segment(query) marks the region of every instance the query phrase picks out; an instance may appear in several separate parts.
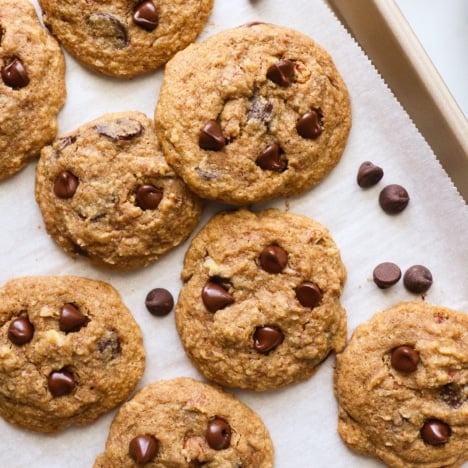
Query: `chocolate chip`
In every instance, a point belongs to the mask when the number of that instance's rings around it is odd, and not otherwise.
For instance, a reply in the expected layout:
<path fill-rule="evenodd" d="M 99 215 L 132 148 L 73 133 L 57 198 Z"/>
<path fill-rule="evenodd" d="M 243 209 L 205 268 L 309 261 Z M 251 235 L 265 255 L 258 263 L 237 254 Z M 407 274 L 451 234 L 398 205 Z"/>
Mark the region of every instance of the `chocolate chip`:
<path fill-rule="evenodd" d="M 279 273 L 286 267 L 288 260 L 288 254 L 283 248 L 278 245 L 269 245 L 263 249 L 259 257 L 260 264 L 261 268 L 269 273 Z"/>
<path fill-rule="evenodd" d="M 99 339 L 97 343 L 97 347 L 102 356 L 103 360 L 109 361 L 114 359 L 118 357 L 121 353 L 121 345 L 119 335 L 115 331 L 111 330 L 107 330 L 105 335 Z"/>
<path fill-rule="evenodd" d="M 210 312 L 214 313 L 218 310 L 222 309 L 233 303 L 234 303 L 234 297 L 221 285 L 217 283 L 212 281 L 208 281 L 203 288 L 201 296 L 203 302 L 205 306 Z"/>
<path fill-rule="evenodd" d="M 144 435 L 139 435 L 135 437 L 130 441 L 129 446 L 129 454 L 132 459 L 138 464 L 143 464 L 151 462 L 157 455 L 159 451 L 160 443 L 158 439 L 151 435 L 146 434 Z"/>
<path fill-rule="evenodd" d="M 308 139 L 314 139 L 318 138 L 321 134 L 323 130 L 322 123 L 322 116 L 319 110 L 314 109 L 304 114 L 297 122 L 296 127 L 297 131 L 301 137 Z"/>
<path fill-rule="evenodd" d="M 420 435 L 425 443 L 431 445 L 442 445 L 447 443 L 451 435 L 451 429 L 449 425 L 437 419 L 429 419 L 425 421 L 425 422 L 420 431 Z"/>
<path fill-rule="evenodd" d="M 293 61 L 286 59 L 282 59 L 277 62 L 269 67 L 267 71 L 267 78 L 276 84 L 280 86 L 285 87 L 289 86 L 294 81 L 295 75 L 295 65 Z"/>
<path fill-rule="evenodd" d="M 306 281 L 299 285 L 295 290 L 297 299 L 304 307 L 313 308 L 317 306 L 320 302 L 322 298 L 322 293 L 319 287 L 315 284 L 311 282 Z"/>
<path fill-rule="evenodd" d="M 174 300 L 172 294 L 167 290 L 163 288 L 155 288 L 150 291 L 147 295 L 145 301 L 146 307 L 151 314 L 157 316 L 164 316 L 170 313 L 173 308 L 174 304 Z"/>
<path fill-rule="evenodd" d="M 271 351 L 281 344 L 284 340 L 284 336 L 280 329 L 270 326 L 262 326 L 256 328 L 253 338 L 254 340 L 254 349 L 260 353 L 265 354 Z"/>
<path fill-rule="evenodd" d="M 391 366 L 396 370 L 400 372 L 407 373 L 415 372 L 420 361 L 419 352 L 414 349 L 413 347 L 405 345 L 396 347 L 392 350 L 391 355 Z"/>
<path fill-rule="evenodd" d="M 145 184 L 138 187 L 136 193 L 136 204 L 143 210 L 155 210 L 159 205 L 163 197 L 163 190 L 154 186 L 149 184 Z"/>
<path fill-rule="evenodd" d="M 68 199 L 73 197 L 76 191 L 79 184 L 79 180 L 75 175 L 68 171 L 63 171 L 56 177 L 53 188 L 54 194 L 59 198 L 64 199 Z"/>
<path fill-rule="evenodd" d="M 66 333 L 79 331 L 88 321 L 88 319 L 74 304 L 68 303 L 63 306 L 63 307 L 60 313 L 59 322 L 59 326 L 60 330 L 66 332 Z"/>
<path fill-rule="evenodd" d="M 69 372 L 65 370 L 61 370 L 59 371 L 53 371 L 49 376 L 47 381 L 49 390 L 51 394 L 55 397 L 67 395 L 71 393 L 74 389 L 76 384 L 74 380 L 73 375 Z"/>
<path fill-rule="evenodd" d="M 159 20 L 159 16 L 156 8 L 154 4 L 151 0 L 146 0 L 137 6 L 133 16 L 133 19 L 136 25 L 148 31 L 153 31 L 158 25 Z"/>
<path fill-rule="evenodd" d="M 230 425 L 223 419 L 219 418 L 215 418 L 208 423 L 205 437 L 207 442 L 209 446 L 215 450 L 222 450 L 226 449 L 230 446 L 232 431 Z"/>
<path fill-rule="evenodd" d="M 442 401 L 449 406 L 453 408 L 459 408 L 463 403 L 464 398 L 462 396 L 462 391 L 460 386 L 455 384 L 447 384 L 440 388 L 439 392 L 439 396 Z"/>
<path fill-rule="evenodd" d="M 432 274 L 429 269 L 424 266 L 420 265 L 414 265 L 409 268 L 405 273 L 403 279 L 404 285 L 408 291 L 418 294 L 424 293 L 431 287 L 433 280 Z"/>
<path fill-rule="evenodd" d="M 77 135 L 71 135 L 69 136 L 63 137 L 58 139 L 57 142 L 56 148 L 59 152 L 66 148 L 68 146 L 76 142 L 77 139 Z"/>
<path fill-rule="evenodd" d="M 373 278 L 374 282 L 379 288 L 384 289 L 388 288 L 396 283 L 400 280 L 401 276 L 401 271 L 399 267 L 395 264 L 391 262 L 385 262 L 376 266 L 373 272 Z"/>
<path fill-rule="evenodd" d="M 24 65 L 20 59 L 15 57 L 11 62 L 4 66 L 1 70 L 1 75 L 5 85 L 14 89 L 19 89 L 24 87 L 28 85 L 29 81 L 29 77 Z"/>
<path fill-rule="evenodd" d="M 199 137 L 199 144 L 200 148 L 207 150 L 218 151 L 222 150 L 226 144 L 226 140 L 222 132 L 220 125 L 214 120 L 209 120 L 205 125 L 201 131 Z"/>
<path fill-rule="evenodd" d="M 369 161 L 365 161 L 360 165 L 357 176 L 357 182 L 359 186 L 363 188 L 367 188 L 376 185 L 382 178 L 384 174 L 383 169 Z"/>
<path fill-rule="evenodd" d="M 254 119 L 262 122 L 266 124 L 271 120 L 272 116 L 273 109 L 273 105 L 270 101 L 265 98 L 261 96 L 254 96 L 251 102 L 251 106 L 247 115 L 248 120 Z"/>
<path fill-rule="evenodd" d="M 30 321 L 25 317 L 21 317 L 12 321 L 9 326 L 7 334 L 10 341 L 14 344 L 18 346 L 24 345 L 32 340 L 34 333 L 34 328 Z"/>
<path fill-rule="evenodd" d="M 405 188 L 397 184 L 392 184 L 387 186 L 380 192 L 379 199 L 379 203 L 382 209 L 388 214 L 395 214 L 399 213 L 404 210 L 407 206 L 410 199 L 408 193 Z"/>
<path fill-rule="evenodd" d="M 88 18 L 88 23 L 92 35 L 101 42 L 101 45 L 105 47 L 109 45 L 116 49 L 123 49 L 129 45 L 128 33 L 127 29 L 121 21 L 114 15 L 107 13 L 93 13 Z"/>
<path fill-rule="evenodd" d="M 94 127 L 99 134 L 107 137 L 114 141 L 122 140 L 127 141 L 132 139 L 141 135 L 143 131 L 143 126 L 138 120 L 131 118 L 121 118 L 104 123 L 99 124 Z"/>
<path fill-rule="evenodd" d="M 281 158 L 281 148 L 277 143 L 273 143 L 260 152 L 255 161 L 257 165 L 261 168 L 265 170 L 269 170 L 277 172 L 281 172 L 285 170 L 287 166 L 287 161 Z"/>

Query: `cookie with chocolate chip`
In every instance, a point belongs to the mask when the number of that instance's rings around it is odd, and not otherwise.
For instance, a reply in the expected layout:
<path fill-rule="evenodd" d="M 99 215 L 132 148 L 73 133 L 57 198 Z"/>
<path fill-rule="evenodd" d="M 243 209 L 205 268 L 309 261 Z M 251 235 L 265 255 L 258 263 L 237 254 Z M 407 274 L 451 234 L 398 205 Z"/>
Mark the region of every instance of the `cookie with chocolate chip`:
<path fill-rule="evenodd" d="M 186 352 L 193 363 L 208 379 L 221 385 L 259 391 L 277 388 L 309 378 L 332 350 L 339 351 L 344 347 L 346 338 L 346 314 L 339 302 L 346 273 L 337 247 L 325 227 L 307 217 L 272 209 L 254 213 L 243 209 L 239 211 L 220 213 L 210 220 L 195 237 L 186 253 L 182 275 L 183 284 L 176 307 L 176 325 Z"/>
<path fill-rule="evenodd" d="M 350 103 L 346 87 L 329 54 L 311 38 L 291 29 L 270 24 L 254 23 L 249 25 L 223 31 L 201 43 L 191 45 L 172 59 L 166 66 L 164 79 L 155 113 L 156 128 L 168 161 L 191 188 L 202 197 L 236 205 L 245 205 L 276 197 L 297 195 L 311 188 L 323 179 L 339 161 L 343 152 L 351 124 Z"/>
<path fill-rule="evenodd" d="M 74 276 L 50 277 L 27 277 L 12 279 L 0 288 L 0 416 L 10 423 L 29 430 L 48 433 L 58 431 L 75 424 L 88 424 L 126 399 L 134 388 L 144 371 L 145 355 L 140 328 L 114 288 L 107 283 Z"/>
<path fill-rule="evenodd" d="M 41 209 L 47 231 L 56 242 L 70 255 L 89 258 L 98 267 L 126 270 L 144 266 L 155 260 L 187 238 L 199 220 L 202 208 L 201 202 L 187 187 L 168 165 L 161 151 L 151 120 L 139 112 L 125 112 L 105 115 L 55 140 L 53 144 L 43 149 L 36 171 L 36 199 Z"/>
<path fill-rule="evenodd" d="M 389 466 L 400 468 L 433 467 L 458 467 L 468 460 L 467 444 L 468 438 L 468 314 L 419 301 L 400 303 L 376 315 L 367 322 L 358 326 L 344 351 L 338 355 L 335 376 L 335 392 L 339 405 L 338 431 L 345 443 L 356 452 L 379 458 Z"/>
<path fill-rule="evenodd" d="M 255 412 L 233 396 L 217 388 L 190 378 L 175 378 L 177 379 L 156 382 L 144 387 L 129 401 L 120 408 L 111 426 L 104 453 L 95 460 L 94 468 L 129 467 L 140 466 L 147 463 L 156 466 L 199 467 L 203 466 L 224 467 L 244 467 L 273 468 L 273 446 L 268 431 L 260 418 Z"/>
<path fill-rule="evenodd" d="M 44 22 L 66 50 L 84 65 L 102 74 L 128 78 L 153 70 L 167 62 L 175 53 L 194 41 L 204 27 L 213 7 L 213 0 L 116 0 L 104 2 L 91 2 L 87 0 L 39 0 L 43 13 Z"/>
<path fill-rule="evenodd" d="M 52 141 L 56 134 L 57 128 L 56 118 L 65 101 L 66 91 L 64 78 L 65 66 L 63 55 L 57 43 L 41 25 L 32 4 L 25 0 L 2 0 L 0 6 L 0 180 L 12 176 L 25 166 L 30 160 L 38 156 L 42 147 Z"/>

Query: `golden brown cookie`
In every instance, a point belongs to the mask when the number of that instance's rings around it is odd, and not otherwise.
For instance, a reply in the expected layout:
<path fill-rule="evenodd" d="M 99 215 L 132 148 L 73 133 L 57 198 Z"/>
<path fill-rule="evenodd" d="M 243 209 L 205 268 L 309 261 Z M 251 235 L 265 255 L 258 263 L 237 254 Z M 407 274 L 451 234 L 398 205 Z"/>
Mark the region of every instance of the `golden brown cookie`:
<path fill-rule="evenodd" d="M 176 325 L 187 355 L 198 369 L 209 379 L 222 385 L 254 390 L 274 389 L 309 378 L 332 350 L 340 351 L 344 347 L 346 338 L 346 314 L 339 301 L 345 278 L 345 268 L 341 261 L 338 249 L 325 227 L 307 217 L 270 209 L 256 214 L 246 210 L 218 214 L 196 235 L 186 253 L 182 275 L 183 283 L 176 308 Z"/>
<path fill-rule="evenodd" d="M 338 355 L 335 377 L 335 392 L 339 405 L 339 419 L 338 430 L 345 443 L 358 453 L 378 457 L 391 467 L 406 468 L 424 468 L 458 467 L 468 459 L 468 314 L 420 301 L 401 303 L 375 315 L 371 320 L 357 327 L 344 352 Z"/>
<path fill-rule="evenodd" d="M 65 101 L 66 92 L 64 79 L 65 71 L 65 63 L 61 50 L 56 42 L 41 25 L 32 4 L 25 0 L 1 0 L 0 6 L 0 180 L 10 177 L 26 165 L 28 161 L 39 155 L 41 148 L 53 139 L 57 130 L 56 118 Z"/>
<path fill-rule="evenodd" d="M 144 372 L 145 356 L 140 328 L 114 288 L 103 282 L 72 276 L 52 277 L 25 277 L 11 280 L 0 289 L 0 415 L 10 423 L 32 431 L 55 432 L 73 424 L 88 424 L 126 399 Z"/>
<path fill-rule="evenodd" d="M 338 162 L 343 152 L 351 124 L 350 103 L 346 87 L 329 54 L 311 38 L 291 29 L 270 24 L 254 23 L 219 33 L 200 44 L 193 44 L 175 56 L 166 66 L 164 79 L 155 113 L 156 128 L 168 161 L 191 188 L 202 197 L 236 205 L 244 205 L 275 197 L 297 195 L 309 189 L 325 177 Z"/>
<path fill-rule="evenodd" d="M 128 402 L 121 407 L 111 426 L 104 453 L 97 458 L 93 468 L 121 468 L 142 466 L 161 467 L 222 467 L 269 468 L 273 467 L 273 447 L 268 431 L 259 417 L 255 412 L 233 396 L 213 386 L 188 378 L 178 378 L 171 380 L 161 381 L 145 386 Z"/>
<path fill-rule="evenodd" d="M 126 270 L 144 266 L 155 260 L 187 238 L 199 220 L 202 208 L 200 200 L 188 190 L 184 183 L 167 164 L 161 151 L 151 120 L 139 112 L 124 112 L 105 115 L 59 138 L 50 146 L 43 149 L 36 171 L 36 198 L 42 212 L 47 232 L 68 254 L 86 256 L 97 266 L 122 270 Z"/>
<path fill-rule="evenodd" d="M 68 0 L 39 0 L 44 16 L 44 22 L 68 52 L 89 68 L 104 74 L 120 77 L 132 77 L 153 70 L 162 65 L 178 51 L 194 41 L 205 25 L 213 6 L 213 0 L 109 0 L 96 2 L 87 0 L 72 1 Z"/>

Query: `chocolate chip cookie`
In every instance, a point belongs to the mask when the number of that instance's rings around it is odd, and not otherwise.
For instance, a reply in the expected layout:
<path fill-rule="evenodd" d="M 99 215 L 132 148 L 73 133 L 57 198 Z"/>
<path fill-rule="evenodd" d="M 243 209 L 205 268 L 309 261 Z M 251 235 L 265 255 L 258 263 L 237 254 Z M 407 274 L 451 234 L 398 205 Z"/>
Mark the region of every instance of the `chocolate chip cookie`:
<path fill-rule="evenodd" d="M 26 165 L 33 158 L 38 156 L 41 148 L 55 137 L 57 129 L 56 118 L 65 101 L 66 91 L 64 78 L 65 72 L 65 63 L 61 50 L 56 42 L 41 25 L 32 4 L 25 0 L 1 0 L 0 5 L 0 175 L 0 180 L 10 177 Z"/>
<path fill-rule="evenodd" d="M 186 253 L 182 275 L 183 284 L 176 307 L 176 323 L 185 351 L 194 364 L 208 379 L 222 385 L 258 391 L 277 388 L 309 378 L 332 350 L 340 351 L 344 347 L 346 338 L 346 315 L 339 301 L 345 277 L 345 269 L 336 246 L 325 227 L 306 217 L 273 209 L 255 213 L 243 209 L 239 211 L 219 213 L 196 235 Z"/>
<path fill-rule="evenodd" d="M 294 30 L 270 24 L 256 23 L 221 32 L 200 44 L 193 44 L 173 58 L 166 66 L 164 79 L 155 113 L 156 128 L 168 161 L 191 188 L 202 197 L 236 205 L 245 205 L 274 197 L 297 195 L 309 189 L 325 177 L 338 162 L 343 152 L 351 124 L 350 105 L 347 89 L 329 54 L 312 39 Z"/>
<path fill-rule="evenodd" d="M 170 467 L 242 467 L 269 468 L 273 466 L 273 447 L 268 431 L 259 417 L 255 412 L 233 396 L 213 386 L 188 378 L 178 378 L 171 380 L 161 381 L 145 386 L 128 402 L 121 407 L 111 426 L 104 453 L 97 458 L 93 468 L 129 467 L 140 466 L 147 463 L 153 466 Z"/>
<path fill-rule="evenodd" d="M 108 284 L 80 277 L 63 276 L 59 277 L 28 277 L 12 279 L 0 289 L 0 415 L 9 422 L 22 428 L 46 433 L 58 431 L 72 424 L 88 424 L 126 399 L 140 378 L 144 370 L 145 358 L 141 331 L 115 289 Z"/>
<path fill-rule="evenodd" d="M 389 466 L 404 468 L 425 467 L 429 468 L 450 467 L 459 467 L 468 457 L 468 314 L 423 302 L 405 302 L 379 313 L 356 329 L 344 352 L 338 355 L 335 379 L 335 391 L 339 404 L 339 421 L 338 430 L 345 443 L 356 452 L 380 458 Z"/>
<path fill-rule="evenodd" d="M 122 270 L 127 270 L 147 265 L 187 238 L 199 220 L 202 208 L 201 201 L 189 191 L 183 182 L 168 165 L 161 151 L 151 120 L 139 112 L 124 112 L 105 115 L 56 140 L 52 145 L 44 148 L 37 166 L 36 179 L 36 198 L 42 212 L 47 232 L 69 255 L 87 257 L 97 266 Z"/>
<path fill-rule="evenodd" d="M 214 0 L 128 0 L 98 1 L 80 0 L 76 1 L 66 0 L 38 0 L 44 12 L 44 22 L 65 48 L 69 52 L 84 65 L 103 74 L 121 77 L 132 77 L 153 70 L 162 65 L 178 51 L 194 41 L 203 28 L 212 10 Z"/>

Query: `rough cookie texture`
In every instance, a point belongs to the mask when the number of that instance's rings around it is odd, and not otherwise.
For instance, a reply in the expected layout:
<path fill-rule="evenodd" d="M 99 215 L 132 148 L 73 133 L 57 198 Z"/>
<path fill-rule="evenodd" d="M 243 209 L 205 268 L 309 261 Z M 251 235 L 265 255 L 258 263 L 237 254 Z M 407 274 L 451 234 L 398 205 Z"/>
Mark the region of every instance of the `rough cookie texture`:
<path fill-rule="evenodd" d="M 176 324 L 187 355 L 198 369 L 209 379 L 222 385 L 260 391 L 280 387 L 309 378 L 332 350 L 340 351 L 344 347 L 346 338 L 346 316 L 339 300 L 345 278 L 345 269 L 336 246 L 325 227 L 306 217 L 271 209 L 256 214 L 246 210 L 218 214 L 196 235 L 186 253 L 182 275 L 183 284 L 176 308 Z"/>
<path fill-rule="evenodd" d="M 168 161 L 191 188 L 202 197 L 236 205 L 248 204 L 274 197 L 297 195 L 309 189 L 325 177 L 338 162 L 342 154 L 351 125 L 350 104 L 346 87 L 327 52 L 310 38 L 294 30 L 269 24 L 256 23 L 224 31 L 199 44 L 193 44 L 175 56 L 166 66 L 164 79 L 155 113 L 156 128 Z"/>
<path fill-rule="evenodd" d="M 33 5 L 25 0 L 1 0 L 0 5 L 0 132 L 0 180 L 10 177 L 26 165 L 28 161 L 39 155 L 41 148 L 53 139 L 57 130 L 56 116 L 64 104 L 66 93 L 64 77 L 65 73 L 65 64 L 63 56 L 57 43 L 40 24 Z"/>
<path fill-rule="evenodd" d="M 131 77 L 153 70 L 162 65 L 178 51 L 194 41 L 203 28 L 212 10 L 214 0 L 108 0 L 96 2 L 87 0 L 39 0 L 43 13 L 45 23 L 67 51 L 85 65 L 101 73 L 119 77 Z"/>
<path fill-rule="evenodd" d="M 172 380 L 161 381 L 148 385 L 142 389 L 128 402 L 121 407 L 111 426 L 104 453 L 97 458 L 93 468 L 129 467 L 144 466 L 159 467 L 214 467 L 269 468 L 273 466 L 273 447 L 268 431 L 258 415 L 244 404 L 231 395 L 210 385 L 187 378 L 177 378 Z"/>
<path fill-rule="evenodd" d="M 140 112 L 125 112 L 105 115 L 56 140 L 54 144 L 43 149 L 36 171 L 36 198 L 42 212 L 47 232 L 68 254 L 88 257 L 96 266 L 125 270 L 145 266 L 187 238 L 199 220 L 202 208 L 201 201 L 189 191 L 183 182 L 166 163 L 155 134 L 151 120 Z"/>
<path fill-rule="evenodd" d="M 145 356 L 141 331 L 115 289 L 107 283 L 74 276 L 58 277 L 25 277 L 11 280 L 0 289 L 0 415 L 11 423 L 26 429 L 42 432 L 55 432 L 73 424 L 88 424 L 126 399 L 144 372 Z"/>
<path fill-rule="evenodd" d="M 421 302 L 405 302 L 379 313 L 356 329 L 344 352 L 338 355 L 335 377 L 335 391 L 339 404 L 339 419 L 338 430 L 345 443 L 356 452 L 380 458 L 391 467 L 408 468 L 425 468 L 458 467 L 468 459 L 468 314 Z"/>

